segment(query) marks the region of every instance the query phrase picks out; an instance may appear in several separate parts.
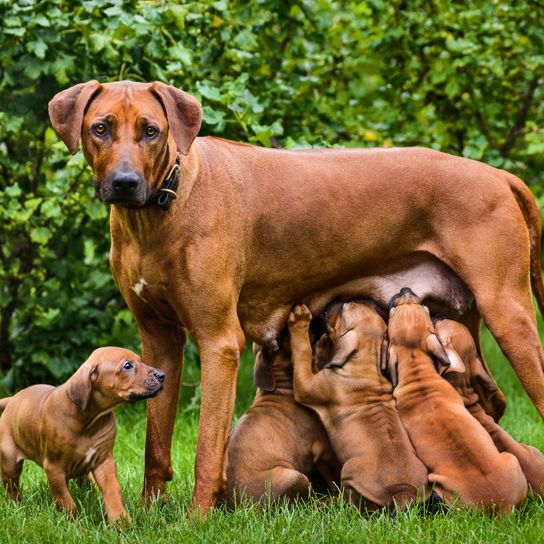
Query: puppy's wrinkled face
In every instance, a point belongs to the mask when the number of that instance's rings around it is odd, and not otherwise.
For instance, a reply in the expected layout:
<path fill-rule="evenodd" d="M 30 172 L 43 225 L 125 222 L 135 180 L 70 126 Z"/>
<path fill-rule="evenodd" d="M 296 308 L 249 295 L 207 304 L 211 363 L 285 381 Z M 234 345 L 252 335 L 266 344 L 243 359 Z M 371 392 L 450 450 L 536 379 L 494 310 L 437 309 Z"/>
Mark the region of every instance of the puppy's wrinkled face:
<path fill-rule="evenodd" d="M 131 207 L 142 206 L 168 168 L 170 159 L 168 148 L 169 125 L 164 109 L 158 97 L 149 90 L 149 84 L 127 83 L 102 85 L 100 91 L 90 103 L 83 119 L 82 133 L 82 142 L 85 157 L 95 173 L 95 184 L 98 196 L 104 203 L 116 203 Z"/>
<path fill-rule="evenodd" d="M 144 364 L 138 355 L 130 351 L 119 348 L 102 348 L 103 351 L 98 350 L 98 361 L 91 374 L 92 390 L 94 397 L 100 397 L 104 400 L 109 399 L 114 403 L 119 402 L 132 402 L 153 397 L 162 390 L 165 376 L 164 372 Z"/>
<path fill-rule="evenodd" d="M 334 342 L 351 330 L 355 330 L 362 336 L 383 336 L 386 330 L 386 326 L 384 321 L 374 309 L 365 304 L 354 302 L 347 302 L 339 306 L 335 305 L 327 312 L 327 327 L 330 339 Z"/>
<path fill-rule="evenodd" d="M 411 348 L 424 347 L 428 336 L 433 333 L 433 327 L 428 308 L 418 304 L 404 304 L 395 308 L 391 309 L 388 326 L 388 335 L 391 343 Z"/>
<path fill-rule="evenodd" d="M 425 347 L 428 336 L 434 332 L 434 327 L 430 315 L 429 309 L 421 304 L 420 300 L 409 288 L 404 288 L 396 295 L 392 299 L 390 303 L 390 310 L 388 326 L 388 334 L 390 343 L 411 348 Z"/>

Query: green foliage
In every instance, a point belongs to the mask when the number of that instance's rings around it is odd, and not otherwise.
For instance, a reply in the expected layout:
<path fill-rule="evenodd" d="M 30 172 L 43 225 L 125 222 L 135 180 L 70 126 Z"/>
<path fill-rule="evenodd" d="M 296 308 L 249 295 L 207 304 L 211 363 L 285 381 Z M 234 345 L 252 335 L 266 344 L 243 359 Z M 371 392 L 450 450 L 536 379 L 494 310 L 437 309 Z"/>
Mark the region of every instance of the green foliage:
<path fill-rule="evenodd" d="M 274 0 L 174 2 L 156 1 L 90 0 L 76 3 L 65 0 L 5 0 L 0 3 L 0 255 L 0 378 L 7 389 L 41 379 L 60 381 L 100 343 L 138 347 L 134 324 L 114 285 L 108 269 L 108 210 L 94 199 L 90 173 L 80 153 L 71 158 L 48 126 L 47 102 L 59 90 L 85 80 L 160 80 L 183 88 L 201 99 L 204 110 L 203 134 L 214 134 L 267 146 L 321 146 L 425 145 L 488 162 L 522 175 L 544 205 L 542 170 L 544 155 L 542 82 L 544 62 L 543 6 L 532 2 L 474 1 L 469 5 L 438 0 L 369 0 L 356 3 L 327 0 Z"/>

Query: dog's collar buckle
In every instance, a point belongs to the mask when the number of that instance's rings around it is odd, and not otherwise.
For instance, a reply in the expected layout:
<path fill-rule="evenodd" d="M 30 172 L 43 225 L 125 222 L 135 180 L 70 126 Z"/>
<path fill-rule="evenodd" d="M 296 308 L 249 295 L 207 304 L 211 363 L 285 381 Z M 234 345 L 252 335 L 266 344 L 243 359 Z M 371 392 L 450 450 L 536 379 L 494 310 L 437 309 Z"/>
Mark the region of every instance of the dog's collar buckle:
<path fill-rule="evenodd" d="M 148 207 L 156 205 L 166 212 L 170 207 L 172 202 L 177 196 L 177 191 L 179 183 L 180 164 L 181 158 L 180 154 L 177 153 L 175 162 L 169 172 L 160 188 L 149 196 L 144 206 Z"/>

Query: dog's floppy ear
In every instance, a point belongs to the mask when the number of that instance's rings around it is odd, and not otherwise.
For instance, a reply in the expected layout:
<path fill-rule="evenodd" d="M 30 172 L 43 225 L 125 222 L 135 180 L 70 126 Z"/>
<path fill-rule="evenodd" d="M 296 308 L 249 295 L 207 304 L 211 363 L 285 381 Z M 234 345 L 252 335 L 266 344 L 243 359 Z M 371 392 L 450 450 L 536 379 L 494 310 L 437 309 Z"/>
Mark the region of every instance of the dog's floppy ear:
<path fill-rule="evenodd" d="M 178 151 L 186 156 L 192 143 L 199 131 L 202 119 L 202 111 L 200 103 L 193 97 L 187 93 L 176 88 L 157 81 L 152 83 L 150 89 L 161 102 L 165 110 L 169 125 L 176 143 Z"/>
<path fill-rule="evenodd" d="M 351 330 L 341 336 L 338 341 L 334 343 L 332 359 L 324 365 L 323 368 L 341 367 L 346 363 L 348 359 L 359 347 L 359 343 L 357 333 L 353 330 Z"/>
<path fill-rule="evenodd" d="M 479 403 L 488 415 L 492 416 L 497 423 L 503 415 L 506 407 L 506 400 L 504 395 L 491 375 L 485 364 L 476 354 L 469 364 L 470 372 L 470 384 L 479 397 Z"/>
<path fill-rule="evenodd" d="M 480 385 L 485 393 L 490 396 L 495 393 L 498 389 L 498 385 L 490 374 L 485 370 L 483 365 L 481 361 L 478 356 L 474 356 L 470 363 L 470 369 L 471 381 L 476 380 Z"/>
<path fill-rule="evenodd" d="M 88 81 L 90 82 L 78 84 L 55 95 L 48 105 L 49 116 L 53 127 L 55 131 L 65 144 L 69 150 L 71 154 L 75 154 L 78 147 L 81 134 L 83 116 L 90 101 L 101 88 L 101 84 L 95 80 Z"/>
<path fill-rule="evenodd" d="M 85 362 L 66 383 L 67 387 L 66 391 L 68 398 L 82 410 L 85 410 L 89 401 L 92 389 L 92 378 L 97 372 L 96 368 Z"/>
<path fill-rule="evenodd" d="M 382 370 L 393 386 L 396 387 L 398 383 L 398 377 L 397 368 L 398 358 L 395 350 L 393 345 L 390 343 L 387 349 L 384 348 L 382 343 L 382 347 L 381 362 Z"/>
<path fill-rule="evenodd" d="M 427 338 L 426 345 L 427 350 L 442 366 L 449 367 L 451 363 L 445 351 L 443 346 L 438 337 L 433 331 Z"/>
<path fill-rule="evenodd" d="M 254 362 L 254 383 L 256 387 L 267 392 L 271 392 L 275 390 L 276 386 L 275 380 L 272 371 L 271 365 L 263 354 L 263 350 L 260 346 L 256 348 L 254 343 L 255 364 Z"/>
<path fill-rule="evenodd" d="M 320 370 L 331 360 L 334 346 L 327 333 L 323 333 L 319 339 L 315 344 L 314 350 L 314 354 L 315 370 L 318 371 Z"/>
<path fill-rule="evenodd" d="M 457 352 L 457 351 L 452 348 L 447 347 L 445 350 L 450 365 L 445 369 L 444 373 L 453 372 L 464 374 L 466 369 L 461 357 Z"/>

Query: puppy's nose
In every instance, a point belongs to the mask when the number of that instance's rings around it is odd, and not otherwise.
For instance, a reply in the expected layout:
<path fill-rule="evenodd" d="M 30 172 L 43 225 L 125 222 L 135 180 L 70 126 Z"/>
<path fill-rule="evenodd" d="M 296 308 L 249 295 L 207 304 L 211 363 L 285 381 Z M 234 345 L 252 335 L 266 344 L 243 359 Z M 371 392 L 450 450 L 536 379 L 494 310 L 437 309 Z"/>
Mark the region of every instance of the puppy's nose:
<path fill-rule="evenodd" d="M 117 172 L 112 179 L 112 186 L 115 191 L 122 191 L 131 192 L 135 191 L 138 186 L 140 180 L 140 176 L 134 172 Z"/>
<path fill-rule="evenodd" d="M 156 370 L 152 372 L 152 373 L 155 378 L 158 381 L 162 383 L 163 383 L 165 378 L 165 374 L 164 372 L 159 370 Z"/>

